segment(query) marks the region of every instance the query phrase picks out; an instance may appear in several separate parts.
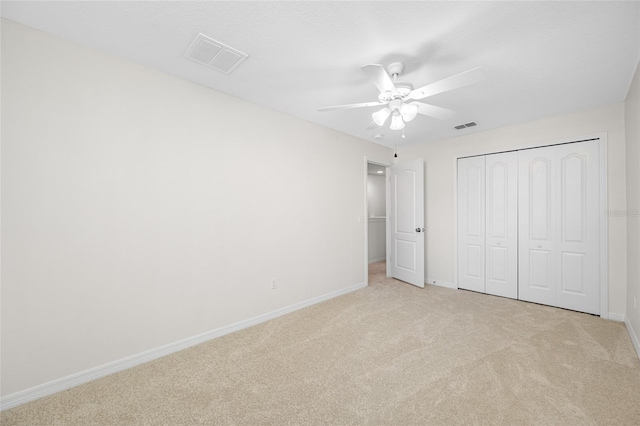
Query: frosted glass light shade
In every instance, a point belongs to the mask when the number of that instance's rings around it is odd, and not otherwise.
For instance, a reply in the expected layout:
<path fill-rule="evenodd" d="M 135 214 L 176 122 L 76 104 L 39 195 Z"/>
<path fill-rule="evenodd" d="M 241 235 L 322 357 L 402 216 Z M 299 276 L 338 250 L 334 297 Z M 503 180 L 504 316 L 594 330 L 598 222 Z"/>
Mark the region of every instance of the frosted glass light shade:
<path fill-rule="evenodd" d="M 386 107 L 372 114 L 372 118 L 375 123 L 379 126 L 383 126 L 387 119 L 391 113 L 390 109 Z"/>
<path fill-rule="evenodd" d="M 401 108 L 400 107 L 400 112 L 404 121 L 407 122 L 413 120 L 416 116 L 418 112 L 418 108 L 416 105 L 410 104 L 403 104 Z"/>
<path fill-rule="evenodd" d="M 399 130 L 404 128 L 405 124 L 400 114 L 399 114 L 392 116 L 391 126 L 390 124 L 390 129 L 395 130 Z"/>

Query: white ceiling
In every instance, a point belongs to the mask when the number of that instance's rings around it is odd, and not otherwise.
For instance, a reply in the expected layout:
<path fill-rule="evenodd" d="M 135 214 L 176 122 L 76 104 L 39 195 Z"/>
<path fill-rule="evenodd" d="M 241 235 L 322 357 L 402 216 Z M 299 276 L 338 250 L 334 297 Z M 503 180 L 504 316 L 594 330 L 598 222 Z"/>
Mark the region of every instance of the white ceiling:
<path fill-rule="evenodd" d="M 70 1 L 62 2 L 2 1 L 1 16 L 74 41 L 187 79 L 215 89 L 365 139 L 388 145 L 431 141 L 624 101 L 640 54 L 640 1 L 564 2 L 453 2 L 343 1 L 254 2 L 154 1 L 120 2 Z M 401 132 L 388 129 L 365 130 L 376 107 L 318 113 L 320 107 L 377 100 L 378 91 L 360 70 L 361 65 L 373 63 L 386 65 L 395 61 L 403 61 L 406 69 L 400 79 L 420 86 L 481 65 L 490 71 L 487 81 L 425 99 L 429 103 L 458 111 L 456 116 L 444 122 L 420 115 L 406 126 L 406 139 L 400 139 Z M 231 75 L 221 74 L 183 57 L 195 36 L 200 32 L 250 55 Z M 479 126 L 454 131 L 455 125 L 476 120 Z"/>

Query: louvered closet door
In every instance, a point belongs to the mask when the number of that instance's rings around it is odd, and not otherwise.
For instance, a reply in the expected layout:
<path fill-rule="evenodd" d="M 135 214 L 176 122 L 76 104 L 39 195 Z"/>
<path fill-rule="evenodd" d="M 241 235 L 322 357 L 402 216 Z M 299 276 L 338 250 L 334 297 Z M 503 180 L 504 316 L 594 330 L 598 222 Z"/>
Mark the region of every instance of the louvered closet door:
<path fill-rule="evenodd" d="M 518 152 L 510 152 L 497 154 L 487 155 L 485 161 L 486 208 L 485 245 L 485 293 L 517 299 L 518 287 L 518 237 L 517 220 L 518 208 L 517 201 L 518 187 L 517 181 L 518 175 Z"/>
<path fill-rule="evenodd" d="M 599 149 L 597 140 L 519 151 L 519 299 L 595 314 L 599 314 L 599 193 L 600 189 L 599 174 Z"/>
<path fill-rule="evenodd" d="M 484 233 L 485 211 L 485 156 L 458 159 L 458 178 L 457 182 L 458 192 L 457 206 L 458 214 L 457 238 L 458 242 L 458 288 L 481 292 L 485 292 L 485 237 Z"/>

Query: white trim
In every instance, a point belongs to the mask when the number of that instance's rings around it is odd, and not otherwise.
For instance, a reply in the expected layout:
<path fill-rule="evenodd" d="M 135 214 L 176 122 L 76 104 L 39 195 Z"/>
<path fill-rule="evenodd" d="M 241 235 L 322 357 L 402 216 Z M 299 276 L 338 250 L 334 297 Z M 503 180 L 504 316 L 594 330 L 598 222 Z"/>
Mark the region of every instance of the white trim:
<path fill-rule="evenodd" d="M 365 262 L 364 269 L 364 281 L 366 286 L 370 285 L 369 284 L 368 273 L 369 268 L 368 267 L 369 263 L 368 259 L 369 255 L 369 250 L 368 248 L 369 240 L 368 236 L 369 232 L 368 220 L 365 219 L 368 217 L 368 160 L 366 156 L 364 158 L 364 210 L 361 222 L 364 222 L 364 258 Z"/>
<path fill-rule="evenodd" d="M 640 341 L 637 334 L 633 328 L 631 324 L 628 319 L 625 319 L 624 323 L 626 327 L 631 339 L 637 354 L 640 359 Z"/>
<path fill-rule="evenodd" d="M 453 283 L 448 282 L 439 280 L 435 280 L 430 278 L 427 278 L 424 283 L 437 286 L 453 289 L 458 289 L 458 287 Z"/>
<path fill-rule="evenodd" d="M 368 222 L 371 223 L 382 222 L 386 222 L 386 217 L 368 217 Z"/>
<path fill-rule="evenodd" d="M 600 263 L 599 267 L 600 273 L 600 317 L 606 319 L 614 319 L 609 311 L 608 296 L 609 292 L 608 279 L 608 219 L 604 212 L 608 208 L 607 189 L 607 177 L 608 173 L 607 166 L 607 150 L 608 146 L 607 133 L 603 133 L 596 136 L 600 138 L 600 166 L 600 198 L 599 202 L 600 212 Z M 621 321 L 625 321 L 623 315 Z"/>
<path fill-rule="evenodd" d="M 453 288 L 457 289 L 459 288 L 458 275 L 458 246 L 457 241 L 458 237 L 457 233 L 458 221 L 458 208 L 457 204 L 458 194 L 457 182 L 458 178 L 458 172 L 457 168 L 458 164 L 458 157 L 454 156 L 453 161 L 454 164 L 453 169 L 454 176 L 453 177 L 453 203 L 454 213 L 453 234 L 454 238 L 453 243 L 454 254 L 453 259 L 454 260 L 453 265 Z"/>
<path fill-rule="evenodd" d="M 517 143 L 507 148 L 496 150 L 498 151 L 486 151 L 482 150 L 478 151 L 474 151 L 470 150 L 468 153 L 460 154 L 460 156 L 454 156 L 454 160 L 468 157 L 489 155 L 499 153 L 517 151 L 551 146 L 577 142 L 591 139 L 602 138 L 606 138 L 608 132 L 597 132 L 599 133 L 594 133 L 569 137 L 565 137 L 553 140 L 539 141 L 539 143 L 531 142 Z"/>
<path fill-rule="evenodd" d="M 285 307 L 200 334 L 111 362 L 106 364 L 83 371 L 42 384 L 0 398 L 0 410 L 5 410 L 97 379 L 159 358 L 188 348 L 201 343 L 277 318 L 287 314 L 366 287 L 365 282 L 358 284 Z"/>
<path fill-rule="evenodd" d="M 612 321 L 621 322 L 625 322 L 625 315 L 623 314 L 608 312 L 606 317 L 602 315 L 601 314 L 601 318 L 605 318 L 610 320 Z"/>
<path fill-rule="evenodd" d="M 391 209 L 391 200 L 390 181 L 390 177 L 391 167 L 387 166 L 385 170 L 385 207 L 386 221 L 385 225 L 386 243 L 386 276 L 391 278 Z"/>

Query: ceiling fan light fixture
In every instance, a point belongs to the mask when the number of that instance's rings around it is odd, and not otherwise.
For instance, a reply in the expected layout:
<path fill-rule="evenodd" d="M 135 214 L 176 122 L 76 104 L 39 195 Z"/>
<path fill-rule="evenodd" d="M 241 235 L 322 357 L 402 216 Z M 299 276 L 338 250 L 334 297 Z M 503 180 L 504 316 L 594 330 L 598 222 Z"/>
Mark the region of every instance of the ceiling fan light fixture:
<path fill-rule="evenodd" d="M 390 127 L 391 130 L 399 130 L 404 128 L 405 124 L 400 113 L 393 115 Z"/>
<path fill-rule="evenodd" d="M 400 112 L 402 116 L 402 119 L 406 122 L 408 122 L 414 119 L 418 113 L 418 109 L 417 105 L 411 104 L 403 104 L 400 109 Z"/>
<path fill-rule="evenodd" d="M 386 121 L 391 113 L 390 109 L 386 107 L 372 114 L 372 118 L 375 123 L 379 126 L 383 126 Z"/>
<path fill-rule="evenodd" d="M 379 64 L 362 65 L 361 69 L 377 88 L 379 93 L 377 102 L 364 102 L 320 108 L 320 112 L 356 108 L 380 106 L 381 110 L 371 114 L 373 120 L 365 130 L 371 130 L 385 125 L 391 116 L 390 130 L 403 130 L 403 138 L 405 124 L 411 121 L 419 114 L 443 120 L 451 118 L 455 113 L 454 111 L 421 102 L 414 102 L 430 96 L 467 86 L 478 82 L 486 78 L 487 70 L 481 66 L 428 84 L 415 90 L 412 84 L 397 81 L 397 77 L 402 73 L 404 67 L 402 63 L 398 62 L 389 65 L 388 69 Z M 461 127 L 469 127 L 472 123 L 467 123 Z"/>

